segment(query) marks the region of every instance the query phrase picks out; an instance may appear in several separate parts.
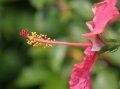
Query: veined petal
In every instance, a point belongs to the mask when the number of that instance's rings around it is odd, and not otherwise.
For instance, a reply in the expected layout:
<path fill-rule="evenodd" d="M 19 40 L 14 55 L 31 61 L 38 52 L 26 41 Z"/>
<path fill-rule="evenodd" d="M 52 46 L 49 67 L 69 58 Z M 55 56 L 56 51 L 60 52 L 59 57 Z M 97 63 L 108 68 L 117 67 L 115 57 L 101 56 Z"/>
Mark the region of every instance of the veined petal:
<path fill-rule="evenodd" d="M 94 27 L 94 22 L 93 21 L 89 21 L 87 22 L 86 23 L 87 27 L 91 30 L 89 31 L 93 31 Z"/>
<path fill-rule="evenodd" d="M 95 51 L 100 51 L 101 49 L 104 45 L 102 41 L 100 40 L 98 35 L 95 35 L 94 37 L 90 39 L 93 45 L 92 44 L 92 49 L 90 50 Z"/>
<path fill-rule="evenodd" d="M 115 6 L 117 2 L 117 0 L 105 0 L 106 2 L 113 6 Z"/>
<path fill-rule="evenodd" d="M 105 0 L 104 2 L 96 3 L 93 5 L 92 10 L 95 15 L 97 9 L 104 4 L 106 4 Z"/>
<path fill-rule="evenodd" d="M 90 33 L 84 34 L 83 35 L 84 38 L 89 39 L 92 37 L 93 37 L 93 35 L 102 33 L 104 30 L 104 29 L 108 22 L 115 18 L 119 15 L 119 12 L 117 8 L 115 7 L 117 0 L 105 0 L 104 2 L 100 3 L 94 5 L 94 9 L 93 9 L 95 13 L 94 12 L 93 24 L 94 22 L 94 27 L 92 31 Z"/>
<path fill-rule="evenodd" d="M 103 46 L 103 44 L 101 40 L 100 40 L 98 35 L 93 35 L 90 39 L 92 43 L 92 49 L 90 50 L 95 51 L 99 51 Z M 91 31 L 93 31 L 94 27 L 94 22 L 93 21 L 89 21 L 87 22 L 86 23 L 86 24 L 90 30 Z"/>
<path fill-rule="evenodd" d="M 96 51 L 92 51 L 91 48 L 92 47 L 88 47 L 85 51 L 86 56 L 81 63 L 75 65 L 73 70 L 71 76 L 69 83 L 70 85 L 70 89 L 91 89 L 90 73 L 90 72 L 98 56 L 98 53 Z"/>

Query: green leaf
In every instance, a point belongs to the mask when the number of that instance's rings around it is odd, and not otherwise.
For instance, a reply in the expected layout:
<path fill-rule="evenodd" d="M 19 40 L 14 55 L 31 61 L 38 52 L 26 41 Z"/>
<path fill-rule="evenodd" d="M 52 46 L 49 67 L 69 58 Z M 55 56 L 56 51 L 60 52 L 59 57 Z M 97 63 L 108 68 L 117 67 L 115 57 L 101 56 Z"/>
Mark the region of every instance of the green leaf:
<path fill-rule="evenodd" d="M 0 4 L 3 3 L 7 3 L 16 1 L 20 1 L 18 0 L 0 0 Z"/>
<path fill-rule="evenodd" d="M 55 73 L 51 73 L 48 77 L 46 82 L 42 89 L 67 89 L 67 83 L 66 79 L 61 76 L 60 75 L 60 74 Z"/>
<path fill-rule="evenodd" d="M 103 57 L 107 57 L 107 60 L 111 62 L 109 63 L 111 63 L 119 67 L 120 67 L 120 49 L 119 49 L 116 51 L 111 53 L 111 52 L 104 53 Z"/>
<path fill-rule="evenodd" d="M 77 0 L 74 0 L 70 2 L 71 9 L 72 7 L 78 14 L 82 16 L 81 19 L 82 17 L 86 19 L 90 19 L 92 16 L 92 8 L 91 10 L 92 6 L 89 2 L 88 2 L 84 0 L 79 0 L 81 1 Z"/>
<path fill-rule="evenodd" d="M 70 29 L 69 32 L 70 33 L 70 37 L 72 40 L 78 42 L 76 41 L 81 42 L 86 42 L 82 37 L 81 33 L 82 34 L 86 32 L 86 30 L 84 28 L 77 25 L 72 24 L 69 28 Z"/>
<path fill-rule="evenodd" d="M 67 48 L 66 46 L 58 46 L 54 47 L 51 51 L 51 56 L 50 60 L 51 58 L 50 62 L 51 68 L 55 71 L 60 71 L 60 70 L 62 66 L 63 60 L 64 62 L 64 57 L 66 56 L 66 52 Z"/>
<path fill-rule="evenodd" d="M 97 75 L 96 76 L 94 81 L 93 79 L 93 83 L 92 86 L 93 84 L 93 89 L 119 89 L 118 86 L 118 75 L 116 71 L 109 69 L 107 69 L 102 71 Z"/>
<path fill-rule="evenodd" d="M 29 87 L 38 85 L 42 82 L 43 83 L 45 81 L 48 74 L 49 73 L 45 70 L 41 68 L 31 67 L 26 67 L 28 68 L 24 68 L 23 70 L 16 81 L 16 85 L 20 87 Z"/>
<path fill-rule="evenodd" d="M 12 50 L 6 50 L 8 51 L 2 52 L 0 59 L 0 78 L 1 82 L 3 80 L 8 80 L 14 77 L 18 72 L 22 65 L 22 61 L 21 61 L 18 53 L 16 52 L 18 51 Z"/>
<path fill-rule="evenodd" d="M 30 0 L 31 5 L 37 9 L 38 10 L 42 9 L 45 5 L 49 5 L 54 3 L 56 1 L 52 0 Z"/>
<path fill-rule="evenodd" d="M 30 0 L 30 2 L 34 8 L 35 7 L 36 9 L 40 9 L 43 8 L 44 4 L 45 4 L 46 0 Z"/>

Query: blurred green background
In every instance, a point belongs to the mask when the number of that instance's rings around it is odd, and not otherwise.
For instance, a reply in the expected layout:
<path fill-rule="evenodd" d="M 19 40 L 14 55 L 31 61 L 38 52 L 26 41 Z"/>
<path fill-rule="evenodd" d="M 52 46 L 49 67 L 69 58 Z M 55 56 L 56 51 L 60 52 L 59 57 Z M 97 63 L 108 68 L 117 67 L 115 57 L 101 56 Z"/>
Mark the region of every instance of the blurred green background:
<path fill-rule="evenodd" d="M 55 46 L 53 47 L 44 49 L 43 47 L 35 48 L 37 47 L 32 47 L 26 44 L 25 39 L 20 36 L 19 33 L 22 29 L 28 29 L 34 32 L 46 34 L 50 37 L 57 40 L 64 41 L 83 42 L 87 42 L 81 36 L 82 33 L 87 33 L 88 29 L 85 24 L 86 21 L 92 20 L 93 14 L 91 8 L 92 8 L 92 4 L 96 2 L 100 2 L 102 0 L 0 0 L 0 89 L 69 89 L 69 85 L 68 83 L 72 68 L 75 63 L 79 63 L 82 59 L 84 55 L 83 50 L 85 49 L 78 47 Z M 102 54 L 95 65 L 93 70 L 91 74 L 92 78 L 92 85 L 93 89 L 120 89 L 120 49 L 116 50 L 118 51 L 113 52 L 109 52 Z M 105 28 L 106 30 L 103 36 L 106 38 L 119 40 L 120 38 L 119 33 L 120 35 L 120 20 L 118 20 Z M 120 0 L 116 6 L 120 7 Z"/>

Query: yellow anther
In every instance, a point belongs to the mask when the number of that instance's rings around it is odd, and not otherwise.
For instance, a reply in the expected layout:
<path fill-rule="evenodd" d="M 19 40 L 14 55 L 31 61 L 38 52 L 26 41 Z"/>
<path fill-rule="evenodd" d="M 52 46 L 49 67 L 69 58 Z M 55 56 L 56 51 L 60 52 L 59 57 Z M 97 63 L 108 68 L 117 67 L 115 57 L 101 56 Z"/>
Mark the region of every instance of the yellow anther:
<path fill-rule="evenodd" d="M 43 33 L 42 36 L 44 37 Z"/>
<path fill-rule="evenodd" d="M 52 38 L 47 38 L 47 40 L 50 40 Z"/>
<path fill-rule="evenodd" d="M 47 35 L 44 36 L 47 37 Z"/>
<path fill-rule="evenodd" d="M 32 40 L 35 38 L 33 36 L 29 36 L 29 39 Z"/>
<path fill-rule="evenodd" d="M 52 47 L 54 45 L 49 44 L 49 47 Z"/>
<path fill-rule="evenodd" d="M 35 47 L 44 46 L 44 48 L 48 47 L 52 47 L 52 44 L 48 43 L 47 42 L 48 41 L 55 41 L 50 39 L 52 38 L 47 38 L 47 35 L 41 34 L 38 35 L 36 32 L 31 32 L 31 35 L 29 35 L 27 40 L 27 44 L 32 45 Z M 40 41 L 36 41 L 36 39 L 43 40 L 41 41 L 40 43 Z M 46 43 L 44 43 L 42 42 L 44 40 L 45 42 L 46 40 Z"/>

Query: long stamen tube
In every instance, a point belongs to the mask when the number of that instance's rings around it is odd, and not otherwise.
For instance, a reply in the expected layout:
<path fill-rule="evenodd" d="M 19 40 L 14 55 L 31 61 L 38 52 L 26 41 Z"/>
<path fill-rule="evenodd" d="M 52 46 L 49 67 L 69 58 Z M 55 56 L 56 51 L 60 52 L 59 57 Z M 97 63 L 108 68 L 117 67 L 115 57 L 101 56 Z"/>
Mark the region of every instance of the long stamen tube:
<path fill-rule="evenodd" d="M 82 46 L 83 47 L 90 46 L 92 44 L 90 43 L 86 43 L 74 42 L 63 42 L 51 40 L 52 41 L 47 40 L 43 40 L 35 38 L 36 41 L 38 42 L 51 44 L 62 45 L 77 46 Z"/>
<path fill-rule="evenodd" d="M 38 34 L 35 33 L 37 32 L 31 32 L 31 36 L 28 32 L 28 30 L 22 30 L 20 33 L 20 35 L 27 38 L 27 42 L 30 46 L 31 45 L 38 47 L 42 45 L 46 48 L 47 47 L 52 47 L 54 45 L 61 45 L 74 46 L 79 46 L 86 47 L 91 46 L 91 43 L 87 43 L 77 42 L 63 42 L 52 40 L 51 38 L 47 38 L 47 36 L 42 34 L 38 35 Z"/>

